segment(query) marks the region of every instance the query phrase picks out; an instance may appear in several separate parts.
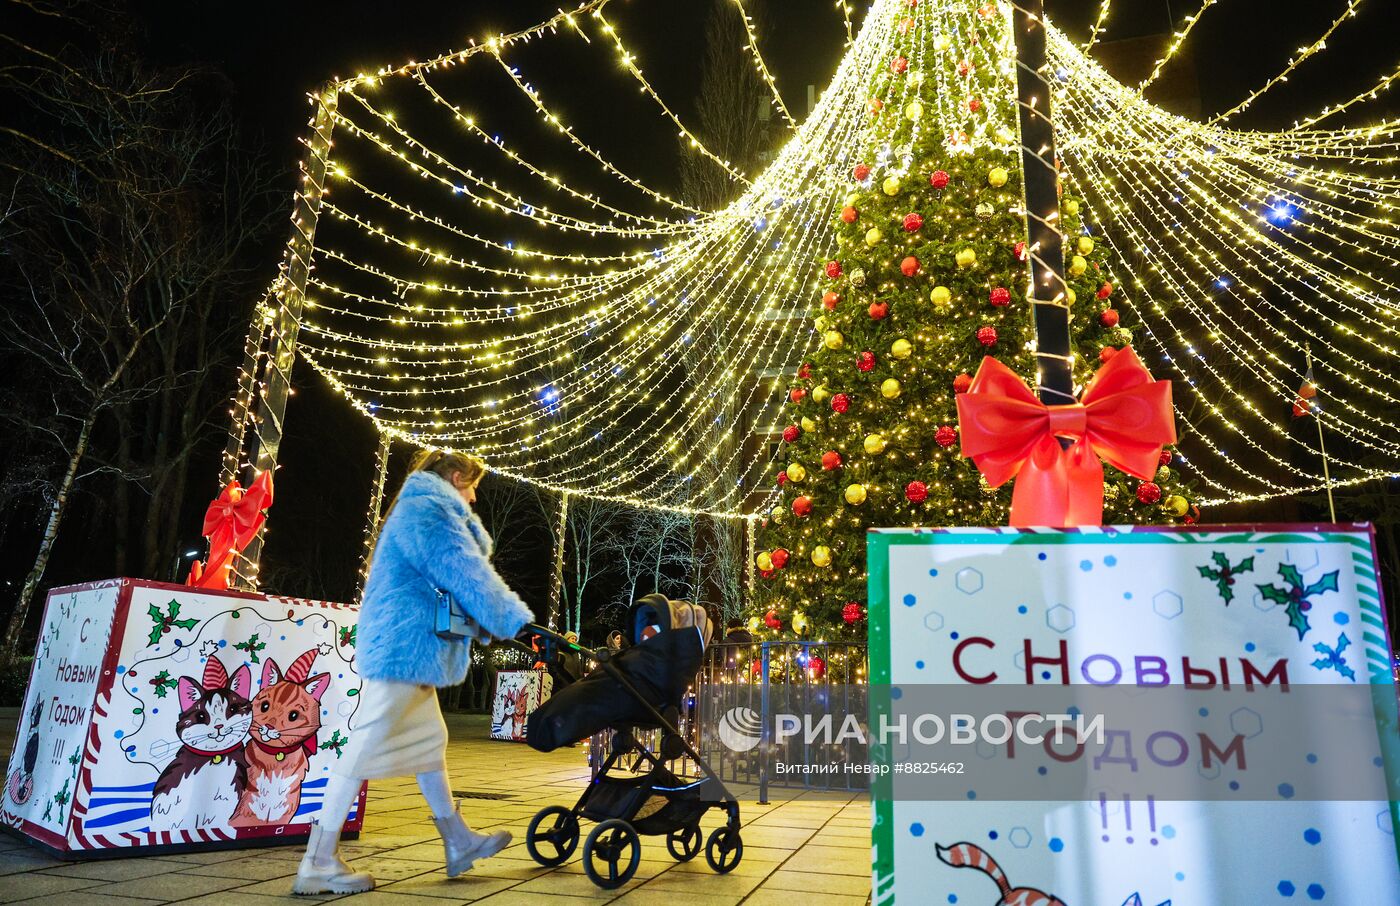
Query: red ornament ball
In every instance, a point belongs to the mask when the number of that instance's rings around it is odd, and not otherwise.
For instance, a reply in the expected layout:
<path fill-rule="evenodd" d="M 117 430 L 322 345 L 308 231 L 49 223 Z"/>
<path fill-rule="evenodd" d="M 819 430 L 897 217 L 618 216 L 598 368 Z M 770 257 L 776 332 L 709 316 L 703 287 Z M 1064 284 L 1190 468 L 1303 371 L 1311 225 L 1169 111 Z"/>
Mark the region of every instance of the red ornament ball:
<path fill-rule="evenodd" d="M 1011 298 L 1009 290 L 1004 287 L 995 287 L 990 292 L 989 298 L 992 305 L 998 307 L 1003 307 L 1009 305 Z"/>
<path fill-rule="evenodd" d="M 979 112 L 982 106 L 981 101 L 978 99 L 974 98 L 970 100 L 968 105 L 971 112 L 975 113 Z"/>
<path fill-rule="evenodd" d="M 821 459 L 822 467 L 825 471 L 830 471 L 841 468 L 842 464 L 842 459 L 839 453 L 833 450 L 829 450 L 823 454 Z"/>
<path fill-rule="evenodd" d="M 1108 282 L 1104 282 L 1097 292 L 1097 299 L 1104 300 L 1111 296 L 1113 291 L 1113 285 Z"/>
<path fill-rule="evenodd" d="M 831 407 L 833 411 L 839 414 L 847 412 L 849 408 L 850 402 L 848 395 L 844 393 L 837 393 L 832 398 L 831 403 Z"/>
<path fill-rule="evenodd" d="M 902 74 L 906 72 L 908 68 L 908 62 L 907 58 L 901 55 L 896 57 L 891 61 L 890 68 L 891 72 L 898 74 Z"/>
<path fill-rule="evenodd" d="M 1027 257 L 1026 252 L 1026 245 L 1025 241 L 1018 241 L 1013 248 L 1013 254 L 1018 261 L 1025 261 Z"/>
<path fill-rule="evenodd" d="M 950 183 L 950 177 L 948 173 L 940 169 L 933 172 L 930 178 L 930 185 L 936 189 L 943 189 Z"/>
<path fill-rule="evenodd" d="M 919 273 L 920 269 L 920 263 L 917 257 L 911 255 L 904 258 L 901 262 L 901 271 L 905 277 L 912 277 Z"/>
<path fill-rule="evenodd" d="M 775 610 L 770 610 L 765 614 L 764 621 L 769 628 L 776 630 L 781 628 L 782 622 L 778 617 Z"/>
<path fill-rule="evenodd" d="M 805 380 L 810 378 L 810 363 L 804 362 L 800 367 L 798 371 L 798 378 Z"/>
<path fill-rule="evenodd" d="M 870 351 L 863 351 L 858 358 L 857 366 L 860 371 L 865 372 L 871 371 L 875 368 L 877 361 L 875 354 Z"/>
<path fill-rule="evenodd" d="M 835 260 L 831 260 L 826 263 L 825 268 L 825 272 L 828 277 L 832 279 L 836 279 L 842 276 L 843 270 L 841 263 Z"/>
<path fill-rule="evenodd" d="M 856 165 L 853 170 L 853 176 L 856 181 L 864 181 L 870 175 L 871 169 L 867 164 L 862 163 Z"/>
<path fill-rule="evenodd" d="M 813 502 L 810 497 L 804 495 L 798 497 L 793 501 L 792 508 L 794 515 L 805 518 L 812 512 Z"/>
<path fill-rule="evenodd" d="M 1163 449 L 1159 456 L 1159 466 L 1166 466 L 1170 464 L 1172 460 L 1172 455 L 1171 450 Z"/>
<path fill-rule="evenodd" d="M 784 428 L 782 436 L 784 441 L 788 443 L 794 443 L 801 435 L 801 430 L 799 426 L 795 425 L 790 425 Z"/>
<path fill-rule="evenodd" d="M 923 481 L 914 480 L 907 484 L 904 491 L 906 498 L 913 503 L 922 503 L 928 498 L 928 491 L 927 486 Z"/>
<path fill-rule="evenodd" d="M 1111 328 L 1117 326 L 1120 320 L 1118 312 L 1115 309 L 1109 308 L 1101 312 L 1099 318 L 1100 323 L 1105 327 Z"/>
<path fill-rule="evenodd" d="M 787 565 L 790 555 L 786 549 L 780 548 L 776 548 L 770 555 L 773 565 L 775 569 L 783 569 Z"/>
<path fill-rule="evenodd" d="M 840 215 L 843 222 L 850 224 L 856 222 L 859 216 L 857 209 L 852 206 L 844 206 Z"/>
<path fill-rule="evenodd" d="M 880 301 L 872 303 L 868 308 L 868 316 L 874 320 L 881 320 L 888 316 L 889 312 L 889 303 Z"/>
<path fill-rule="evenodd" d="M 826 669 L 826 662 L 819 656 L 814 654 L 809 658 L 807 668 L 812 678 L 816 679 L 820 679 L 824 676 Z"/>
<path fill-rule="evenodd" d="M 1154 482 L 1143 482 L 1136 488 L 1136 498 L 1140 504 L 1149 505 L 1158 503 L 1162 497 L 1162 492 L 1160 487 Z"/>
<path fill-rule="evenodd" d="M 859 604 L 855 602 L 849 602 L 843 606 L 842 613 L 842 619 L 846 624 L 852 625 L 859 621 L 862 617 L 862 610 Z"/>
<path fill-rule="evenodd" d="M 945 425 L 939 427 L 935 433 L 935 440 L 940 447 L 947 448 L 952 446 L 957 442 L 958 436 L 957 429 L 951 426 Z"/>
<path fill-rule="evenodd" d="M 903 223 L 903 227 L 905 231 L 910 232 L 918 231 L 922 228 L 924 221 L 921 215 L 912 211 L 904 216 Z"/>
<path fill-rule="evenodd" d="M 984 325 L 978 329 L 976 336 L 979 343 L 985 347 L 992 347 L 998 342 L 998 336 L 995 327 L 988 325 Z"/>
<path fill-rule="evenodd" d="M 884 108 L 884 103 L 881 99 L 872 97 L 868 102 L 868 106 L 871 113 L 877 115 Z"/>
<path fill-rule="evenodd" d="M 807 392 L 805 388 L 797 387 L 791 389 L 789 393 L 789 401 L 796 404 L 806 397 Z"/>
<path fill-rule="evenodd" d="M 971 72 L 973 68 L 972 64 L 967 59 L 959 62 L 957 69 L 959 76 L 967 77 Z"/>
<path fill-rule="evenodd" d="M 972 377 L 966 373 L 961 373 L 953 380 L 953 388 L 955 392 L 959 394 L 968 392 L 972 382 Z"/>
<path fill-rule="evenodd" d="M 823 294 L 822 301 L 823 307 L 830 312 L 835 309 L 840 300 L 840 295 L 833 291 L 828 291 Z"/>
<path fill-rule="evenodd" d="M 777 483 L 780 488 L 785 485 L 788 479 L 786 471 L 785 470 L 779 472 L 777 476 Z"/>
<path fill-rule="evenodd" d="M 1116 347 L 1106 346 L 1101 349 L 1099 356 L 1101 363 L 1107 363 L 1119 351 Z"/>
<path fill-rule="evenodd" d="M 764 579 L 770 579 L 773 577 L 775 570 L 760 570 L 759 573 L 760 577 Z M 762 666 L 757 662 L 755 662 L 755 666 Z"/>

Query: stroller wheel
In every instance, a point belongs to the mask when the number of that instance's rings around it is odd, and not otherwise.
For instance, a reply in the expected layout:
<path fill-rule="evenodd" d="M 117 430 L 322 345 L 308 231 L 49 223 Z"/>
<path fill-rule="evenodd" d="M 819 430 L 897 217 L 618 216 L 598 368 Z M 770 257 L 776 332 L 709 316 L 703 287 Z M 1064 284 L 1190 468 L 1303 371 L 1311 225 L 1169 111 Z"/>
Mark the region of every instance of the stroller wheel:
<path fill-rule="evenodd" d="M 609 819 L 597 825 L 589 835 L 584 844 L 582 862 L 586 874 L 599 888 L 612 889 L 622 886 L 631 878 L 637 869 L 640 859 L 640 838 L 629 823 L 620 819 Z"/>
<path fill-rule="evenodd" d="M 741 860 L 743 852 L 742 840 L 738 830 L 726 826 L 715 829 L 709 836 L 705 848 L 706 861 L 715 872 L 723 874 L 733 870 Z"/>
<path fill-rule="evenodd" d="M 569 858 L 577 846 L 580 834 L 578 819 L 570 810 L 561 806 L 550 806 L 537 813 L 528 826 L 526 837 L 526 847 L 533 860 L 546 867 L 558 866 Z"/>
<path fill-rule="evenodd" d="M 702 848 L 702 834 L 699 825 L 689 825 L 666 834 L 667 848 L 673 858 L 680 862 L 689 861 L 699 854 Z"/>

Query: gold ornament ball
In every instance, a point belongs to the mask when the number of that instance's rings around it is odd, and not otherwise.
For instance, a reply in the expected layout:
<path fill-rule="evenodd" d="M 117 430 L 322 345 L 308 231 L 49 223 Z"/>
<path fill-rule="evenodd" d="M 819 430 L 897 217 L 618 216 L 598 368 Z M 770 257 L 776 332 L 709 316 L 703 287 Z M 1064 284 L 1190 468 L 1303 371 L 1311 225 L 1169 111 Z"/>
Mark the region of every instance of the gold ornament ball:
<path fill-rule="evenodd" d="M 998 141 L 1004 144 L 1009 144 L 1015 141 L 1016 135 L 1008 128 L 1003 126 L 996 129 L 995 136 Z"/>
<path fill-rule="evenodd" d="M 1163 502 L 1166 509 L 1172 516 L 1180 518 L 1186 515 L 1189 510 L 1189 502 L 1185 497 L 1178 495 L 1171 495 Z"/>
<path fill-rule="evenodd" d="M 867 245 L 872 247 L 880 243 L 884 237 L 882 231 L 877 228 L 870 228 L 865 235 L 865 241 Z"/>
<path fill-rule="evenodd" d="M 860 484 L 851 484 L 844 490 L 844 496 L 847 503 L 856 506 L 863 504 L 867 498 L 867 491 L 864 485 Z"/>
<path fill-rule="evenodd" d="M 866 436 L 863 442 L 863 447 L 866 453 L 870 455 L 877 455 L 883 452 L 887 447 L 886 441 L 881 434 L 871 434 Z"/>
<path fill-rule="evenodd" d="M 975 250 L 971 248 L 965 248 L 956 252 L 955 257 L 956 264 L 961 267 L 971 267 L 975 265 L 977 261 L 977 256 Z"/>
<path fill-rule="evenodd" d="M 916 121 L 922 118 L 924 112 L 922 104 L 917 101 L 912 101 L 904 109 L 904 114 L 907 119 L 911 121 Z"/>
<path fill-rule="evenodd" d="M 1009 178 L 1009 173 L 1004 167 L 993 167 L 988 174 L 988 183 L 994 187 L 1000 187 L 1005 186 Z"/>
<path fill-rule="evenodd" d="M 859 201 L 861 200 L 860 195 L 853 193 L 845 197 L 844 206 L 849 207 L 856 207 Z"/>
<path fill-rule="evenodd" d="M 814 322 L 816 330 L 820 332 L 827 330 L 828 323 L 827 318 L 823 315 L 818 315 Z"/>
<path fill-rule="evenodd" d="M 894 341 L 891 347 L 890 352 L 892 357 L 898 359 L 904 359 L 909 357 L 912 352 L 912 345 L 908 340 L 900 338 Z"/>
<path fill-rule="evenodd" d="M 770 520 L 776 525 L 780 525 L 784 524 L 786 517 L 786 511 L 780 506 L 775 506 L 770 512 Z"/>
<path fill-rule="evenodd" d="M 1078 201 L 1074 199 L 1066 199 L 1063 204 L 1063 213 L 1068 216 L 1074 216 L 1078 215 L 1080 209 L 1080 205 Z"/>
<path fill-rule="evenodd" d="M 898 195 L 901 190 L 901 182 L 899 178 L 894 176 L 890 176 L 883 181 L 882 188 L 886 195 L 893 196 Z"/>
<path fill-rule="evenodd" d="M 902 387 L 899 381 L 893 378 L 888 378 L 881 385 L 881 393 L 887 399 L 894 399 L 899 397 L 902 391 Z"/>
<path fill-rule="evenodd" d="M 815 421 L 808 417 L 804 416 L 800 422 L 800 427 L 804 433 L 809 433 L 815 431 L 817 426 Z"/>
<path fill-rule="evenodd" d="M 835 350 L 842 348 L 844 344 L 844 337 L 840 331 L 836 330 L 827 330 L 824 335 L 824 344 L 828 349 Z"/>
<path fill-rule="evenodd" d="M 1166 466 L 1160 466 L 1154 477 L 1155 481 L 1160 484 L 1172 480 L 1173 474 L 1170 468 Z"/>
<path fill-rule="evenodd" d="M 788 477 L 788 481 L 794 483 L 801 483 L 805 478 L 807 473 L 805 467 L 799 462 L 791 462 L 786 469 L 786 473 Z"/>
<path fill-rule="evenodd" d="M 977 205 L 975 209 L 976 216 L 981 220 L 988 220 L 993 216 L 995 209 L 991 203 L 987 202 L 982 202 Z"/>
<path fill-rule="evenodd" d="M 1077 300 L 1077 294 L 1072 288 L 1066 287 L 1066 301 L 1068 305 L 1074 305 Z"/>
<path fill-rule="evenodd" d="M 813 548 L 810 557 L 812 564 L 820 568 L 830 567 L 831 562 L 831 552 L 828 546 L 823 545 L 819 545 Z"/>
<path fill-rule="evenodd" d="M 824 403 L 830 399 L 830 392 L 826 385 L 822 384 L 812 390 L 812 396 L 813 400 L 818 403 Z"/>
<path fill-rule="evenodd" d="M 768 551 L 764 551 L 757 554 L 756 561 L 758 568 L 762 571 L 768 571 L 772 570 L 774 566 L 771 555 Z"/>
<path fill-rule="evenodd" d="M 791 626 L 794 632 L 799 635 L 804 634 L 808 626 L 808 620 L 805 614 L 800 611 L 796 611 L 791 618 Z"/>
<path fill-rule="evenodd" d="M 1088 255 L 1093 252 L 1095 245 L 1094 240 L 1090 237 L 1086 236 L 1082 236 L 1077 239 L 1076 248 L 1079 255 Z"/>
<path fill-rule="evenodd" d="M 1076 277 L 1081 276 L 1087 271 L 1087 260 L 1080 255 L 1076 255 L 1071 258 L 1070 271 L 1071 275 Z"/>
<path fill-rule="evenodd" d="M 945 308 L 951 304 L 951 292 L 946 286 L 935 286 L 930 294 L 930 301 L 939 309 Z M 962 264 L 961 255 L 960 251 L 957 263 Z"/>
<path fill-rule="evenodd" d="M 908 77 L 908 81 L 911 87 L 918 88 L 923 84 L 925 77 L 923 71 L 911 71 Z"/>
<path fill-rule="evenodd" d="M 951 42 L 949 37 L 945 34 L 940 34 L 935 37 L 933 46 L 935 50 L 942 52 L 947 50 L 949 47 Z"/>
<path fill-rule="evenodd" d="M 758 632 L 762 624 L 760 618 L 755 616 L 748 619 L 747 627 L 750 632 Z"/>

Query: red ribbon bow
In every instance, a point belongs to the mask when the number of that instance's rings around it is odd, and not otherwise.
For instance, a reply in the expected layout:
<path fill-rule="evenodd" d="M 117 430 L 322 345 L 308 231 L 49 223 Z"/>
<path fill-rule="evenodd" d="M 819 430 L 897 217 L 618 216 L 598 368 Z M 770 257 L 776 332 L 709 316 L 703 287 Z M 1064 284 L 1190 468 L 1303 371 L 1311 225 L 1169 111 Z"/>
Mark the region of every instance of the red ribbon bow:
<path fill-rule="evenodd" d="M 235 554 L 243 550 L 257 534 L 265 519 L 264 511 L 271 505 L 273 498 L 273 480 L 271 470 L 259 473 L 246 491 L 242 489 L 237 479 L 232 480 L 209 506 L 204 517 L 203 532 L 210 542 L 209 558 L 203 562 L 196 560 L 192 565 L 190 575 L 185 584 L 205 588 L 227 588 L 229 571 Z"/>
<path fill-rule="evenodd" d="M 1103 513 L 1103 461 L 1144 481 L 1154 476 L 1163 446 L 1176 442 L 1170 381 L 1155 381 L 1130 347 L 1125 347 L 1099 369 L 1076 404 L 1046 406 L 1009 367 L 990 357 L 984 359 L 968 391 L 957 398 L 962 453 L 973 460 L 992 488 L 1015 478 L 1009 525 L 1016 526 L 1101 525 Z M 1066 449 L 1059 437 L 1073 441 Z"/>

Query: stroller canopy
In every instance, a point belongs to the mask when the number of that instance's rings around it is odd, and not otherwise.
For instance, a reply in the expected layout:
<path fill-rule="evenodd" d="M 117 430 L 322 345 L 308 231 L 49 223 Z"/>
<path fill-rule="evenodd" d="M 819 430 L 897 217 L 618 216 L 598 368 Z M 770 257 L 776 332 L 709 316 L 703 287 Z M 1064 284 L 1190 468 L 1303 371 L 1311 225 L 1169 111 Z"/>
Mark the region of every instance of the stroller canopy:
<path fill-rule="evenodd" d="M 668 630 L 692 627 L 697 629 L 701 639 L 702 652 L 711 639 L 710 619 L 702 606 L 685 601 L 673 601 L 660 594 L 653 593 L 641 598 L 630 607 L 626 627 L 632 644 L 639 644 L 657 633 Z"/>

